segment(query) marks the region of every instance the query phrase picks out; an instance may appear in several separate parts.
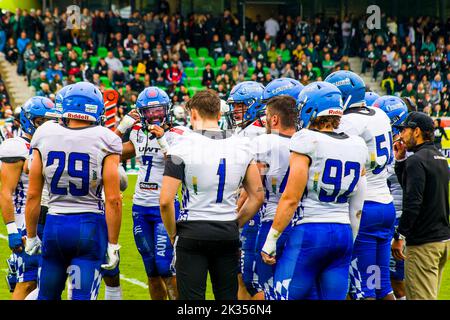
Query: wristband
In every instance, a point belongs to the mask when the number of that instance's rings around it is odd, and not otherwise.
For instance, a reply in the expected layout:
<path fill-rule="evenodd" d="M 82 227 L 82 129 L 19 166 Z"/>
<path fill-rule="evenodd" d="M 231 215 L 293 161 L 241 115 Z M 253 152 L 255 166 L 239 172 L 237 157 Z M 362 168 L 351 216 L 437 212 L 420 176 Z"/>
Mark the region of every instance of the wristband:
<path fill-rule="evenodd" d="M 108 243 L 108 249 L 115 251 L 119 251 L 121 247 L 119 244 L 116 244 Z"/>
<path fill-rule="evenodd" d="M 271 227 L 271 228 L 266 238 L 266 240 L 262 249 L 262 251 L 269 255 L 273 256 L 275 254 L 276 250 L 276 244 L 278 239 L 281 235 L 282 234 L 275 229 Z"/>
<path fill-rule="evenodd" d="M 6 226 L 8 234 L 8 235 L 16 233 L 19 233 L 16 223 L 13 221 L 14 222 L 7 223 Z"/>
<path fill-rule="evenodd" d="M 164 153 L 167 153 L 169 148 L 168 142 L 167 141 L 164 135 L 162 137 L 158 138 L 157 137 L 157 141 L 160 147 L 161 147 L 161 151 Z"/>
<path fill-rule="evenodd" d="M 117 128 L 117 130 L 123 134 L 129 129 L 133 127 L 133 126 L 136 121 L 134 118 L 126 114 L 120 123 Z"/>

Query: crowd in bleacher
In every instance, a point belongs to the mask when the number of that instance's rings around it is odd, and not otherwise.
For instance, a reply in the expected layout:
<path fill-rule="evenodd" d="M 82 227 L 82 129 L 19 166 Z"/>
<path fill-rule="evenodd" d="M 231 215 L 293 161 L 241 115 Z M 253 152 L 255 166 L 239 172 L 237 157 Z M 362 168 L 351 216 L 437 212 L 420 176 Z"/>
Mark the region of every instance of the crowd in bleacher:
<path fill-rule="evenodd" d="M 167 1 L 161 1 L 161 7 L 152 12 L 133 12 L 128 19 L 121 18 L 118 12 L 82 9 L 79 25 L 68 18 L 65 11 L 18 10 L 14 13 L 2 12 L 0 22 L 0 49 L 9 61 L 17 64 L 17 73 L 24 75 L 39 95 L 54 98 L 54 93 L 64 85 L 83 80 L 90 81 L 102 88 L 114 87 L 120 94 L 121 113 L 126 112 L 135 101 L 139 92 L 147 86 L 153 85 L 166 88 L 174 104 L 184 104 L 193 93 L 206 87 L 213 88 L 225 99 L 235 83 L 246 80 L 255 80 L 265 84 L 278 77 L 289 77 L 297 79 L 304 84 L 322 79 L 335 70 L 350 69 L 348 56 L 362 56 L 364 70 L 352 70 L 364 73 L 370 69 L 375 79 L 382 77 L 381 87 L 389 94 L 413 97 L 423 111 L 446 115 L 449 104 L 447 87 L 450 82 L 448 71 L 450 44 L 448 40 L 449 22 L 445 25 L 429 18 L 412 19 L 402 24 L 394 18 L 383 17 L 382 30 L 368 30 L 365 24 L 365 17 L 325 18 L 320 15 L 307 20 L 300 17 L 280 16 L 246 22 L 246 34 L 242 32 L 243 21 L 226 9 L 221 16 L 193 13 L 186 17 L 176 14 L 170 16 Z"/>
<path fill-rule="evenodd" d="M 449 71 L 450 59 L 450 19 L 445 25 L 438 20 L 427 17 L 418 17 L 417 19 L 411 18 L 404 23 L 398 23 L 395 18 L 388 18 L 385 33 L 365 36 L 362 54 L 363 58 L 363 64 L 361 72 L 366 73 L 369 67 L 374 80 L 381 80 L 381 86 L 387 94 L 392 94 L 403 97 L 409 97 L 415 101 L 419 110 L 435 117 L 450 116 L 449 96 L 450 84 L 450 75 Z"/>

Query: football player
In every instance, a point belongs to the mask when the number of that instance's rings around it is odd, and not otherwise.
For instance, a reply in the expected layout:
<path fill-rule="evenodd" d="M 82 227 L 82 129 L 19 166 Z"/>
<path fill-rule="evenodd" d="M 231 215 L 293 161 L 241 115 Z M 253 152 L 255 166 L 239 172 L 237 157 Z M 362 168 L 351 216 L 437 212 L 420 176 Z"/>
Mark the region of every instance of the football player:
<path fill-rule="evenodd" d="M 120 136 L 131 128 L 130 141 L 123 144 L 122 161 L 137 156 L 141 163 L 136 184 L 132 212 L 134 225 L 133 229 L 136 245 L 143 260 L 148 279 L 149 289 L 152 300 L 163 300 L 167 298 L 173 300 L 177 298 L 176 280 L 171 265 L 173 257 L 173 248 L 161 219 L 159 204 L 160 193 L 163 176 L 165 156 L 173 140 L 189 131 L 186 127 L 171 127 L 169 115 L 170 99 L 166 92 L 156 87 L 148 87 L 140 93 L 136 102 L 137 111 L 127 115 L 118 127 L 116 133 Z M 174 198 L 177 214 L 179 210 L 179 203 Z"/>
<path fill-rule="evenodd" d="M 36 288 L 38 273 L 39 257 L 36 256 L 32 257 L 25 253 L 22 238 L 26 234 L 25 213 L 25 207 L 28 184 L 28 163 L 31 139 L 38 127 L 48 120 L 57 118 L 59 116 L 54 107 L 54 103 L 50 99 L 43 97 L 32 97 L 22 107 L 20 114 L 20 120 L 22 135 L 18 137 L 11 138 L 4 141 L 0 147 L 0 160 L 2 161 L 1 178 L 1 198 L 0 202 L 2 214 L 8 233 L 9 248 L 14 252 L 9 260 L 10 268 L 16 272 L 16 279 L 10 278 L 17 281 L 12 297 L 15 300 L 23 300 Z M 42 209 L 40 225 L 45 221 L 45 209 Z M 43 228 L 39 227 L 39 233 L 41 234 Z"/>
<path fill-rule="evenodd" d="M 342 93 L 345 109 L 341 122 L 337 131 L 359 136 L 366 142 L 369 152 L 369 162 L 367 166 L 367 190 L 359 233 L 355 243 L 350 271 L 352 286 L 351 294 L 354 299 L 385 299 L 390 300 L 395 299 L 390 282 L 389 266 L 390 256 L 390 244 L 393 235 L 395 220 L 395 210 L 392 196 L 387 184 L 388 173 L 387 166 L 393 153 L 392 132 L 389 117 L 381 109 L 366 106 L 365 99 L 365 83 L 358 75 L 350 71 L 335 71 L 324 80 L 336 85 Z"/>
<path fill-rule="evenodd" d="M 262 98 L 264 87 L 259 83 L 252 81 L 245 81 L 236 85 L 231 91 L 227 103 L 230 108 L 227 118 L 229 120 L 231 128 L 235 128 L 235 132 L 238 136 L 252 138 L 265 133 L 264 106 L 262 103 Z M 240 238 L 241 244 L 241 259 L 240 272 L 238 276 L 239 282 L 239 300 L 247 300 L 256 295 L 258 286 L 258 280 L 255 273 L 255 262 L 256 254 L 255 249 L 256 241 L 259 225 L 259 214 L 257 214 L 243 227 Z M 241 191 L 239 196 L 238 203 L 238 210 L 243 205 L 247 198 L 245 191 Z"/>
<path fill-rule="evenodd" d="M 48 122 L 38 129 L 31 142 L 33 153 L 26 209 L 27 235 L 25 251 L 32 256 L 42 251 L 38 300 L 60 300 L 68 272 L 74 284 L 72 296 L 72 300 L 96 300 L 102 277 L 101 268 L 113 270 L 119 262 L 119 248 L 118 239 L 121 221 L 122 201 L 120 191 L 120 181 L 118 169 L 122 147 L 120 139 L 110 130 L 99 125 L 104 109 L 102 93 L 92 83 L 80 82 L 71 86 L 64 96 L 62 104 L 62 114 L 63 124 Z M 44 182 L 50 190 L 49 207 L 42 244 L 36 232 L 42 191 Z M 105 202 L 102 198 L 103 186 L 105 190 Z"/>
<path fill-rule="evenodd" d="M 249 138 L 239 137 L 219 128 L 218 122 L 220 118 L 220 100 L 216 93 L 206 90 L 197 93 L 188 103 L 187 108 L 190 112 L 193 132 L 176 140 L 169 152 L 169 158 L 166 162 L 160 201 L 162 218 L 169 235 L 175 244 L 177 280 L 180 299 L 205 299 L 207 272 L 210 273 L 215 298 L 219 300 L 235 300 L 238 294 L 238 272 L 239 226 L 243 226 L 261 207 L 264 195 L 260 178 L 250 147 Z M 176 225 L 173 199 L 181 183 L 183 186 L 183 209 Z M 236 215 L 237 208 L 235 198 L 236 190 L 242 185 L 249 196 Z M 242 110 L 247 107 L 239 106 Z M 255 99 L 254 104 L 259 102 Z"/>
<path fill-rule="evenodd" d="M 395 96 L 384 96 L 377 99 L 372 105 L 381 109 L 387 114 L 391 121 L 393 137 L 393 141 L 395 141 L 399 138 L 400 131 L 394 126 L 401 124 L 406 119 L 408 112 L 408 108 L 404 101 L 400 98 Z M 391 253 L 390 264 L 390 273 L 391 283 L 396 299 L 401 300 L 406 300 L 405 286 L 404 281 L 404 261 L 395 259 Z M 396 214 L 395 228 L 397 228 L 402 212 L 403 191 L 394 170 L 393 156 L 387 168 L 389 173 L 388 184 L 390 190 L 393 197 Z"/>
<path fill-rule="evenodd" d="M 317 287 L 318 299 L 344 300 L 346 296 L 348 287 L 348 270 L 351 260 L 353 239 L 358 227 L 358 214 L 362 208 L 365 187 L 364 168 L 368 153 L 366 145 L 360 137 L 333 132 L 338 127 L 343 111 L 342 98 L 339 89 L 334 85 L 324 82 L 316 82 L 308 85 L 303 89 L 299 97 L 300 105 L 300 125 L 302 129 L 291 138 L 289 147 L 291 151 L 287 184 L 279 202 L 274 220 L 261 253 L 265 262 L 271 265 L 276 264 L 274 281 L 276 298 L 283 300 L 305 299 L 313 288 Z M 293 223 L 282 256 L 278 258 L 277 241 L 290 223 Z M 296 209 L 301 199 L 300 211 Z"/>
<path fill-rule="evenodd" d="M 255 250 L 256 254 L 255 271 L 258 281 L 258 292 L 254 298 L 260 300 L 265 300 L 273 299 L 273 285 L 274 267 L 264 263 L 259 253 L 263 246 L 272 223 L 280 197 L 284 191 L 289 173 L 289 160 L 290 152 L 289 147 L 290 139 L 296 131 L 297 127 L 298 112 L 295 99 L 286 95 L 271 98 L 266 105 L 266 134 L 261 135 L 253 139 L 252 144 L 255 148 L 255 159 L 259 168 L 265 191 L 265 197 L 264 208 L 260 211 L 261 215 L 261 222 L 257 237 Z M 290 227 L 287 227 L 280 237 L 277 243 L 277 254 L 280 258 Z"/>

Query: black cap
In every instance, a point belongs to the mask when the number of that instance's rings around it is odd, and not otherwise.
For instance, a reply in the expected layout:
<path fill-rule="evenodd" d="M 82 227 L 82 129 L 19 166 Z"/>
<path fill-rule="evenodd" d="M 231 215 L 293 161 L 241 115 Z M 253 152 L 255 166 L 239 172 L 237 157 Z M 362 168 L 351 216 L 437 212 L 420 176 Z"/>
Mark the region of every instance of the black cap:
<path fill-rule="evenodd" d="M 405 120 L 400 124 L 393 127 L 399 128 L 397 129 L 402 130 L 405 128 L 419 128 L 423 131 L 426 132 L 433 131 L 434 129 L 434 124 L 432 118 L 426 114 L 422 112 L 414 112 L 416 111 L 409 113 Z"/>

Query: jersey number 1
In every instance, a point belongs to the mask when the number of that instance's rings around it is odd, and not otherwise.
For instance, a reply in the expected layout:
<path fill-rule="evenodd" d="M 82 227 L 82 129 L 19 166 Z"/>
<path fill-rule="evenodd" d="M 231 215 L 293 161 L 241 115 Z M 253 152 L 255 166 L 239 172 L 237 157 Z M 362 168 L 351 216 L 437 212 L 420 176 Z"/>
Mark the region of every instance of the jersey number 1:
<path fill-rule="evenodd" d="M 219 166 L 216 174 L 219 176 L 219 182 L 217 194 L 216 203 L 221 203 L 223 199 L 223 195 L 225 182 L 226 170 L 226 159 L 221 157 Z"/>

